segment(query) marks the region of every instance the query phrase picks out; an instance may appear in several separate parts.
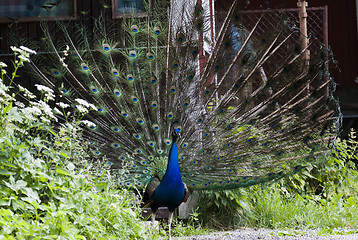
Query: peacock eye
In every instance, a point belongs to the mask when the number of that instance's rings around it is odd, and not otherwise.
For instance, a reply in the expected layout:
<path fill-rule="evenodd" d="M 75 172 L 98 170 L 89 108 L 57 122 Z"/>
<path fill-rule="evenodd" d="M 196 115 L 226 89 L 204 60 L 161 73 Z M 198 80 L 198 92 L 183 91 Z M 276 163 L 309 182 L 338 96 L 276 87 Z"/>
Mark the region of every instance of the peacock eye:
<path fill-rule="evenodd" d="M 137 33 L 139 31 L 139 27 L 137 25 L 133 25 L 131 28 L 132 32 Z"/>
<path fill-rule="evenodd" d="M 110 50 L 110 45 L 108 44 L 103 44 L 103 50 L 108 51 Z"/>
<path fill-rule="evenodd" d="M 149 53 L 148 52 L 147 57 L 149 60 L 153 60 L 154 58 L 154 54 L 153 53 Z"/>
<path fill-rule="evenodd" d="M 119 71 L 116 69 L 112 69 L 112 71 L 111 71 L 114 76 L 118 76 L 119 75 Z"/>
<path fill-rule="evenodd" d="M 157 35 L 158 35 L 162 32 L 161 31 L 159 27 L 155 27 L 154 29 L 154 33 Z"/>
<path fill-rule="evenodd" d="M 89 68 L 87 64 L 83 63 L 82 62 L 81 66 L 83 70 L 89 70 Z"/>
<path fill-rule="evenodd" d="M 132 74 L 128 74 L 127 77 L 127 78 L 129 81 L 133 81 L 134 80 L 134 76 Z"/>
<path fill-rule="evenodd" d="M 137 55 L 136 51 L 132 50 L 134 51 L 130 51 L 129 54 L 130 57 L 135 58 Z"/>

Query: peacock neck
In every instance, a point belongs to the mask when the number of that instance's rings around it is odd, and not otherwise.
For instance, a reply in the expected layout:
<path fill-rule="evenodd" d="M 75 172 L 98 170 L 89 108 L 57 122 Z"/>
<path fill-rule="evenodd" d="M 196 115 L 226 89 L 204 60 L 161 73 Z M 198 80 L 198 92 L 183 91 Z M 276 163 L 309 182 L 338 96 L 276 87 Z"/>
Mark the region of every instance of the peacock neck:
<path fill-rule="evenodd" d="M 174 135 L 173 140 L 173 142 L 170 150 L 169 153 L 167 168 L 166 172 L 163 178 L 163 181 L 169 180 L 172 181 L 182 181 L 179 167 L 178 158 L 178 150 L 176 141 L 177 139 Z"/>

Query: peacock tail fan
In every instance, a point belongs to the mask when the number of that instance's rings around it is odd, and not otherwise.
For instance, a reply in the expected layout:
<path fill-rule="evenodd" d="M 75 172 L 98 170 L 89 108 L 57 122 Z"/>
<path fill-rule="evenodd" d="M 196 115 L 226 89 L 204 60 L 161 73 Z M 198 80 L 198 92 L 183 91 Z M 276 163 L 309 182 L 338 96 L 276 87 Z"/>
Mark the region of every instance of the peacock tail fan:
<path fill-rule="evenodd" d="M 274 180 L 299 171 L 309 163 L 324 158 L 329 152 L 339 127 L 339 108 L 332 95 L 335 86 L 328 72 L 329 54 L 327 49 L 311 36 L 307 48 L 302 47 L 299 27 L 296 21 L 287 18 L 285 12 L 275 11 L 275 21 L 270 23 L 269 29 L 261 27 L 265 24 L 260 16 L 254 24 L 246 24 L 242 12 L 245 1 L 234 1 L 214 28 L 213 21 L 215 17 L 209 7 L 193 1 L 151 1 L 145 5 L 147 15 L 136 17 L 132 12 L 120 19 L 112 19 L 107 8 L 97 19 L 90 19 L 86 16 L 75 21 L 58 21 L 41 24 L 44 35 L 43 41 L 38 42 L 38 54 L 33 56 L 30 67 L 37 80 L 56 90 L 62 101 L 76 108 L 83 99 L 94 109 L 83 118 L 95 123 L 83 131 L 83 139 L 90 143 L 94 156 L 98 158 L 106 157 L 112 163 L 112 170 L 120 176 L 120 185 L 142 188 L 155 176 L 161 178 L 165 173 L 169 150 L 172 144 L 171 132 L 173 122 L 180 123 L 181 135 L 177 142 L 179 151 L 179 163 L 183 181 L 192 189 L 231 189 Z M 309 49 L 310 59 L 303 59 Z"/>

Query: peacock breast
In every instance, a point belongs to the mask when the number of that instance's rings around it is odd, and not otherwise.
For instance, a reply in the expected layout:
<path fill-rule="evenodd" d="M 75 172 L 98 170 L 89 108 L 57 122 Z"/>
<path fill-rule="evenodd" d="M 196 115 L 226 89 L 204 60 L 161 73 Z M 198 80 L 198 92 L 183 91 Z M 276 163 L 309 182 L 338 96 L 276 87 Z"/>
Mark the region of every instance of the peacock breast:
<path fill-rule="evenodd" d="M 176 180 L 176 179 L 171 178 L 170 181 L 165 181 L 164 177 L 162 181 L 156 190 L 154 192 L 152 198 L 155 203 L 159 206 L 167 207 L 171 206 L 175 208 L 179 206 L 183 201 L 185 193 L 185 189 L 184 185 L 181 180 L 181 179 Z"/>

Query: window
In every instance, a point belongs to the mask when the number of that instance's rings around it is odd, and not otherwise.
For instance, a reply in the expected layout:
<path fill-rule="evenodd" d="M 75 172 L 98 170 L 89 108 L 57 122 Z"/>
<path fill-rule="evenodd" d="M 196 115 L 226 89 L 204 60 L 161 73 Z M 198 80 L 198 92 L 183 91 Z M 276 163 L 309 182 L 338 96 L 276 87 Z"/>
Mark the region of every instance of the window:
<path fill-rule="evenodd" d="M 55 17 L 58 19 L 69 19 L 75 17 L 75 1 L 77 0 L 0 0 L 0 21 L 3 22 L 10 21 L 14 19 L 18 21 L 24 21 L 39 20 L 39 18 L 46 18 L 52 19 Z"/>
<path fill-rule="evenodd" d="M 112 0 L 113 12 L 113 18 L 122 18 L 127 16 L 129 17 L 134 15 L 139 17 L 148 15 L 146 13 L 147 6 L 146 8 L 144 1 L 145 0 Z"/>

